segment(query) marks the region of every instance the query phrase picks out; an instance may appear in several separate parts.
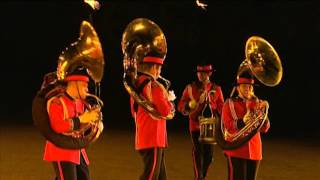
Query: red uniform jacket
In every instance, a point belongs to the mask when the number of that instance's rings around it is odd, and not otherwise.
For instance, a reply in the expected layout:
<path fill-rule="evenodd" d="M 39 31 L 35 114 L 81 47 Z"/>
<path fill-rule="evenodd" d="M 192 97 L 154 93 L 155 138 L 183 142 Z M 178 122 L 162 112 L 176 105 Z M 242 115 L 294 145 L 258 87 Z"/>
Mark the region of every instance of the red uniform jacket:
<path fill-rule="evenodd" d="M 199 99 L 204 90 L 208 92 L 212 91 L 214 93 L 210 93 L 209 100 L 212 110 L 212 111 L 217 110 L 219 114 L 221 114 L 223 106 L 224 100 L 222 91 L 220 86 L 217 85 L 213 83 L 212 82 L 208 83 L 206 87 L 202 88 L 194 82 L 192 84 L 188 84 L 184 90 L 181 98 L 178 104 L 178 111 L 182 113 L 183 115 L 187 111 L 189 111 L 189 107 L 188 104 L 191 100 L 195 100 L 198 104 L 197 108 L 190 113 L 189 116 L 189 129 L 191 132 L 194 131 L 199 131 L 200 129 L 199 125 L 199 121 L 198 117 L 202 115 L 202 111 L 204 107 L 205 103 L 199 104 Z"/>
<path fill-rule="evenodd" d="M 76 117 L 84 112 L 84 103 L 80 100 L 72 100 L 71 97 L 65 96 L 54 97 L 48 101 L 48 110 L 50 119 L 50 123 L 53 130 L 58 133 L 65 133 L 69 132 L 73 130 L 73 122 L 71 119 L 72 117 Z M 66 161 L 75 163 L 80 165 L 80 154 L 81 152 L 87 164 L 89 164 L 89 162 L 85 149 L 74 150 L 68 149 L 59 148 L 49 141 L 46 142 L 44 156 L 44 160 L 49 161 Z M 63 110 L 66 108 L 67 112 Z"/>
<path fill-rule="evenodd" d="M 230 133 L 234 133 L 239 131 L 238 127 L 237 126 L 237 121 L 242 121 L 243 118 L 247 111 L 246 102 L 240 98 L 238 97 L 239 98 L 228 99 L 224 105 L 223 107 L 222 118 L 224 125 L 224 126 L 228 131 Z M 257 133 L 257 134 L 253 136 L 250 140 L 240 147 L 232 150 L 224 150 L 224 153 L 230 156 L 235 157 L 246 159 L 257 160 L 261 160 L 262 158 L 262 145 L 260 136 L 260 132 Z M 266 133 L 268 130 L 270 126 L 269 120 L 267 120 L 260 130 L 261 132 Z M 232 111 L 236 113 L 234 115 Z M 232 101 L 234 103 L 229 103 Z"/>
<path fill-rule="evenodd" d="M 138 106 L 137 112 L 135 112 L 134 107 L 134 101 L 131 97 L 130 101 L 132 114 L 135 120 L 136 129 L 135 142 L 135 149 L 137 150 L 156 147 L 167 147 L 167 140 L 166 119 L 157 119 L 151 115 L 142 107 Z M 167 90 L 163 87 L 164 86 L 155 80 L 153 78 L 149 83 L 145 85 L 141 93 L 140 94 L 148 99 L 152 103 L 154 107 L 162 116 L 166 116 L 170 114 L 174 108 L 173 104 L 168 100 L 168 95 Z M 137 82 L 137 87 L 147 78 L 152 78 L 146 75 L 140 75 Z"/>

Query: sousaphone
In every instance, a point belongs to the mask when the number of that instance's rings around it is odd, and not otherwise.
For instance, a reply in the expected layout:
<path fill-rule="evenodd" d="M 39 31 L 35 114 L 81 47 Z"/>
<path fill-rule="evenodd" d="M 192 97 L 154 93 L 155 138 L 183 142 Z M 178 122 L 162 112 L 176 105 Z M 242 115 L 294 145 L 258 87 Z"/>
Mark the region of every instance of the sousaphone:
<path fill-rule="evenodd" d="M 251 72 L 255 77 L 257 79 L 263 84 L 270 87 L 273 87 L 279 84 L 282 78 L 283 72 L 282 65 L 279 57 L 277 53 L 270 43 L 264 39 L 260 37 L 256 36 L 252 36 L 246 41 L 245 54 L 246 58 L 240 65 L 237 72 L 237 80 L 241 75 L 241 74 L 247 71 Z M 267 116 L 268 110 L 268 105 L 266 111 L 262 119 L 255 119 L 261 122 L 258 126 L 254 123 L 246 125 L 245 127 L 238 132 L 234 134 L 228 134 L 225 128 L 221 119 L 217 121 L 215 134 L 218 145 L 223 149 L 234 149 L 241 146 L 249 140 L 259 131 L 263 124 Z M 230 96 L 232 96 L 235 89 L 234 87 Z M 226 141 L 227 136 L 232 140 Z"/>
<path fill-rule="evenodd" d="M 32 108 L 32 112 L 33 120 L 35 125 L 46 139 L 50 141 L 59 147 L 70 149 L 77 149 L 85 147 L 98 138 L 100 134 L 96 129 L 91 128 L 92 126 L 85 127 L 82 131 L 86 130 L 86 134 L 80 137 L 76 138 L 57 133 L 51 128 L 47 111 L 47 101 L 52 97 L 64 91 L 63 81 L 68 73 L 70 73 L 78 67 L 81 66 L 86 68 L 91 78 L 95 83 L 96 87 L 100 88 L 100 83 L 102 79 L 104 71 L 104 57 L 100 41 L 96 32 L 92 25 L 88 21 L 83 21 L 80 28 L 80 36 L 77 41 L 73 43 L 63 51 L 59 57 L 57 71 L 47 74 L 44 79 L 44 82 L 33 101 Z M 89 94 L 88 95 L 96 100 L 95 106 L 103 106 L 103 103 L 97 95 Z"/>
<path fill-rule="evenodd" d="M 166 39 L 163 32 L 157 24 L 150 20 L 145 18 L 137 18 L 130 22 L 127 26 L 122 36 L 122 43 L 121 41 L 122 51 L 124 56 L 123 61 L 124 72 L 123 79 L 123 83 L 125 88 L 134 101 L 141 106 L 147 111 L 154 117 L 162 119 L 172 119 L 174 115 L 173 113 L 165 117 L 161 116 L 160 114 L 147 99 L 139 94 L 135 86 L 135 83 L 137 79 L 137 75 L 140 70 L 141 65 L 144 57 L 149 54 L 152 54 L 165 60 L 165 58 L 167 51 L 167 46 Z M 158 80 L 162 82 L 167 90 L 168 90 L 171 84 L 170 81 L 160 76 Z"/>
<path fill-rule="evenodd" d="M 68 74 L 69 73 L 73 72 L 76 68 L 81 67 L 85 68 L 91 78 L 95 82 L 96 92 L 97 95 L 87 93 L 87 97 L 93 98 L 95 100 L 94 105 L 91 105 L 92 101 L 86 103 L 89 108 L 101 108 L 103 105 L 103 101 L 98 97 L 100 93 L 100 83 L 102 79 L 104 72 L 104 57 L 100 41 L 96 32 L 91 24 L 87 21 L 83 21 L 81 25 L 80 32 L 80 37 L 77 41 L 73 43 L 63 51 L 59 57 L 57 70 L 57 74 L 58 80 L 63 81 Z M 79 130 L 78 134 L 83 134 L 91 128 L 92 123 L 87 124 L 89 125 L 83 127 Z M 99 123 L 98 121 L 94 123 Z"/>

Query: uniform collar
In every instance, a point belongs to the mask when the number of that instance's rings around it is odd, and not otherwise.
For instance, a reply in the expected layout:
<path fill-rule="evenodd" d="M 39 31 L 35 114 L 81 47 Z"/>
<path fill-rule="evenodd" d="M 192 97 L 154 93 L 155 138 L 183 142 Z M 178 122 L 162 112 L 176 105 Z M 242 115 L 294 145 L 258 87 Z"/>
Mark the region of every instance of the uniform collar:
<path fill-rule="evenodd" d="M 138 72 L 139 75 L 144 75 L 149 77 L 153 80 L 156 80 L 153 75 L 147 72 Z"/>
<path fill-rule="evenodd" d="M 70 95 L 66 92 L 64 93 L 65 95 L 69 100 L 74 101 L 75 99 Z"/>

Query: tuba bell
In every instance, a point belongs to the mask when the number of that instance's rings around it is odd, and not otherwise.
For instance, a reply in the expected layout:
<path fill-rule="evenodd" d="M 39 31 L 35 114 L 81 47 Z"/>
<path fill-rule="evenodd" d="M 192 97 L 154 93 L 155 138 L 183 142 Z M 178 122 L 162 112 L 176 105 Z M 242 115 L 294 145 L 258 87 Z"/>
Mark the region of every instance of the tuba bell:
<path fill-rule="evenodd" d="M 145 18 L 137 18 L 128 24 L 122 36 L 122 40 L 121 44 L 122 50 L 124 56 L 123 63 L 124 72 L 123 79 L 123 83 L 126 90 L 138 105 L 140 105 L 154 117 L 164 119 L 173 119 L 173 113 L 165 117 L 161 116 L 160 114 L 152 105 L 146 98 L 138 94 L 135 87 L 135 83 L 137 79 L 137 75 L 139 71 L 140 72 L 143 59 L 148 53 L 156 54 L 158 57 L 165 58 L 167 51 L 167 46 L 166 39 L 163 32 L 157 24 L 150 20 Z M 170 81 L 160 76 L 159 78 L 159 82 L 163 82 L 164 86 L 168 90 L 171 84 Z"/>
<path fill-rule="evenodd" d="M 57 70 L 57 74 L 58 80 L 63 80 L 68 72 L 72 72 L 76 68 L 79 66 L 83 66 L 87 68 L 90 76 L 96 83 L 100 83 L 102 79 L 104 71 L 104 57 L 100 41 L 96 32 L 90 23 L 84 20 L 81 25 L 80 32 L 80 36 L 77 41 L 73 43 L 63 51 L 59 57 Z"/>
<path fill-rule="evenodd" d="M 77 41 L 73 43 L 63 51 L 59 57 L 58 61 L 57 72 L 56 70 L 58 81 L 63 81 L 67 75 L 79 67 L 84 67 L 91 78 L 95 83 L 95 90 L 96 95 L 87 93 L 87 99 L 86 103 L 88 108 L 97 108 L 101 109 L 103 105 L 103 101 L 99 98 L 100 94 L 100 83 L 102 79 L 104 72 L 104 65 L 105 65 L 103 52 L 99 38 L 95 30 L 91 24 L 87 21 L 83 21 L 80 28 L 80 36 Z M 93 126 L 102 126 L 102 113 L 100 119 L 92 123 L 89 123 L 84 126 L 78 131 L 72 132 L 70 135 L 82 136 L 88 134 L 88 130 L 89 132 Z M 98 138 L 99 134 L 94 138 L 94 140 Z"/>
<path fill-rule="evenodd" d="M 246 41 L 245 52 L 245 59 L 240 65 L 237 72 L 237 80 L 244 72 L 250 72 L 263 84 L 270 87 L 273 87 L 279 84 L 282 78 L 283 72 L 282 65 L 279 57 L 277 53 L 270 43 L 264 39 L 260 37 L 256 36 L 252 36 Z M 259 109 L 260 113 L 257 113 L 248 111 L 244 118 L 245 119 L 249 119 L 251 123 L 249 123 L 239 131 L 233 134 L 229 133 L 224 127 L 223 122 L 220 118 L 217 122 L 215 134 L 218 145 L 223 149 L 234 149 L 241 146 L 253 137 L 260 129 L 264 123 L 267 117 L 269 105 L 266 101 L 263 108 Z M 234 86 L 230 96 L 231 98 L 235 90 Z"/>

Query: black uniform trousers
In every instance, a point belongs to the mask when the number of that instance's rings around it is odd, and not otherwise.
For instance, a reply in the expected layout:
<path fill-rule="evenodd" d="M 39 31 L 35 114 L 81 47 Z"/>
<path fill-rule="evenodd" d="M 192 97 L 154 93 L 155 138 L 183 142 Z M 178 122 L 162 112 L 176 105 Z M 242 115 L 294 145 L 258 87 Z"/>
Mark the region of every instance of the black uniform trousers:
<path fill-rule="evenodd" d="M 79 165 L 71 162 L 62 161 L 58 162 L 53 162 L 53 166 L 56 174 L 56 176 L 55 180 L 90 180 L 88 165 L 86 163 L 81 153 L 80 163 Z"/>
<path fill-rule="evenodd" d="M 165 159 L 164 152 L 164 148 L 158 148 L 154 147 L 156 148 L 151 148 L 140 150 L 138 151 L 141 156 L 143 160 L 144 168 L 142 175 L 140 176 L 140 180 L 166 180 L 167 178 L 166 174 Z"/>
<path fill-rule="evenodd" d="M 213 145 L 211 144 L 203 144 L 199 142 L 200 131 L 193 131 L 192 130 L 191 135 L 193 146 L 193 150 L 192 154 L 193 158 L 194 172 L 195 180 L 200 180 L 205 179 L 206 175 L 207 177 L 207 172 L 210 165 L 213 161 Z"/>
<path fill-rule="evenodd" d="M 257 174 L 259 167 L 260 162 L 259 160 L 255 160 L 245 159 L 228 156 L 226 155 L 228 163 L 228 180 L 256 180 Z"/>

